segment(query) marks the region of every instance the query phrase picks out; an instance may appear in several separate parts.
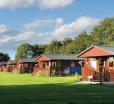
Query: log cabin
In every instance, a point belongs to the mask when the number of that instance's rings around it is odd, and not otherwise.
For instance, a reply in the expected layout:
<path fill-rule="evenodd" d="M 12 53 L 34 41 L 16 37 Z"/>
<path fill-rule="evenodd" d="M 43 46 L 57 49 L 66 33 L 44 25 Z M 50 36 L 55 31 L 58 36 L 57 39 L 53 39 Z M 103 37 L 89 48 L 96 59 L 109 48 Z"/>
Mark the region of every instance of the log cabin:
<path fill-rule="evenodd" d="M 7 63 L 7 72 L 12 72 L 16 70 L 17 68 L 17 66 L 16 61 L 12 60 L 9 60 Z"/>
<path fill-rule="evenodd" d="M 0 72 L 6 71 L 7 63 L 8 62 L 0 62 Z"/>
<path fill-rule="evenodd" d="M 88 48 L 76 56 L 79 57 L 84 58 L 84 61 L 82 67 L 82 79 L 85 80 L 100 81 L 106 81 L 106 82 L 110 81 L 114 81 L 114 46 L 92 46 Z"/>
<path fill-rule="evenodd" d="M 37 58 L 36 59 L 37 63 L 39 63 L 35 66 L 34 70 L 34 74 L 41 73 L 39 74 L 46 76 L 44 75 L 53 76 L 62 76 L 68 74 L 69 74 L 73 75 L 77 73 L 81 74 L 81 66 L 80 62 L 84 60 L 81 58 L 77 58 L 76 56 L 72 55 L 45 55 L 43 54 L 41 55 Z"/>
<path fill-rule="evenodd" d="M 35 65 L 37 62 L 36 63 L 35 59 L 28 59 L 30 58 L 26 59 L 28 58 L 25 58 L 17 60 L 16 64 L 17 62 L 17 69 L 19 73 L 32 73 Z"/>

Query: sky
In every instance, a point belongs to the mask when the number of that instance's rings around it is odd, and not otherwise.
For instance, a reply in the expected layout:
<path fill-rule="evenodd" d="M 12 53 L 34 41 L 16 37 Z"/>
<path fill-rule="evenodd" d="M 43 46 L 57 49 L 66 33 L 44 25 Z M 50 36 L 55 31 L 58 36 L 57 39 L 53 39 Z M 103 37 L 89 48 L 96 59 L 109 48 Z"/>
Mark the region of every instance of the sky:
<path fill-rule="evenodd" d="M 8 53 L 12 59 L 14 59 L 16 48 L 21 44 L 26 42 L 32 44 L 46 44 L 53 40 L 62 40 L 67 37 L 73 38 L 77 36 L 80 32 L 87 31 L 91 31 L 94 27 L 95 26 L 99 24 L 100 20 L 101 20 L 108 17 L 113 17 L 114 15 L 114 0 L 0 0 L 0 52 Z"/>

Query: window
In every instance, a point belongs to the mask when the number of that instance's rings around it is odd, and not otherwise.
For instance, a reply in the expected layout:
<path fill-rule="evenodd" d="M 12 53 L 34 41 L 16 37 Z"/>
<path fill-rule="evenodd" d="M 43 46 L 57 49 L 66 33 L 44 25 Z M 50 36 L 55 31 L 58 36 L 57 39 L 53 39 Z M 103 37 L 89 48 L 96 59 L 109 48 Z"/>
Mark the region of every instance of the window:
<path fill-rule="evenodd" d="M 114 58 L 113 57 L 109 57 L 109 67 L 113 67 L 113 62 Z"/>
<path fill-rule="evenodd" d="M 93 69 L 93 70 L 97 70 L 97 60 L 94 58 L 89 58 L 89 67 Z"/>
<path fill-rule="evenodd" d="M 61 61 L 57 61 L 57 66 L 61 66 Z"/>
<path fill-rule="evenodd" d="M 49 66 L 49 62 L 47 62 L 47 66 Z"/>
<path fill-rule="evenodd" d="M 45 68 L 46 66 L 46 64 L 44 63 L 42 63 L 42 68 Z"/>
<path fill-rule="evenodd" d="M 74 67 L 75 66 L 75 62 L 73 60 L 71 63 L 71 67 Z"/>
<path fill-rule="evenodd" d="M 26 67 L 30 66 L 26 63 L 22 66 Z"/>
<path fill-rule="evenodd" d="M 52 66 L 55 67 L 56 67 L 56 62 L 52 62 Z"/>
<path fill-rule="evenodd" d="M 104 59 L 103 58 L 99 58 L 99 66 L 104 66 Z"/>

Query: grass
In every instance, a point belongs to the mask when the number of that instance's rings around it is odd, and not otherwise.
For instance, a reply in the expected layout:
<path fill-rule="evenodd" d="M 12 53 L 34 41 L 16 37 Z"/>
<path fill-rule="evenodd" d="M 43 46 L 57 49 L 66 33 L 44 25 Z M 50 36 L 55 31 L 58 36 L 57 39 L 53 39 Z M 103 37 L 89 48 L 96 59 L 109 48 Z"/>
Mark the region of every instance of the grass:
<path fill-rule="evenodd" d="M 26 75 L 12 74 L 0 73 L 0 104 L 114 104 L 114 86 L 98 85 L 84 85 L 76 84 L 76 81 L 78 81 L 78 78 L 74 77 L 55 77 L 49 78 L 51 77 L 45 77 L 31 76 L 30 74 Z"/>
<path fill-rule="evenodd" d="M 79 80 L 80 79 L 75 76 L 71 77 L 73 76 L 69 77 L 44 77 L 34 76 L 30 74 L 19 74 L 5 73 L 0 73 L 0 85 L 24 85 L 39 84 L 53 84 L 68 83 L 73 83 L 79 81 Z"/>

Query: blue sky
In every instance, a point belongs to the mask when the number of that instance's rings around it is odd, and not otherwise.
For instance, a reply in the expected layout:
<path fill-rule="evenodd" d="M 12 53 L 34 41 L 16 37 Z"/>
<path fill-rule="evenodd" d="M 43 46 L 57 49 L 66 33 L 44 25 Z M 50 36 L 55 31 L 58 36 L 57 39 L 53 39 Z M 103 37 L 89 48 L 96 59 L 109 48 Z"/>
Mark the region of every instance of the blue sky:
<path fill-rule="evenodd" d="M 9 53 L 12 59 L 13 58 L 14 58 L 16 47 L 20 45 L 21 43 L 28 42 L 32 44 L 38 43 L 37 44 L 49 43 L 51 40 L 56 39 L 62 40 L 66 37 L 70 37 L 72 38 L 78 35 L 80 32 L 85 31 L 90 31 L 92 30 L 94 26 L 98 25 L 100 20 L 105 18 L 114 16 L 114 8 L 113 3 L 114 5 L 114 0 L 0 0 L 0 51 L 2 52 Z"/>

